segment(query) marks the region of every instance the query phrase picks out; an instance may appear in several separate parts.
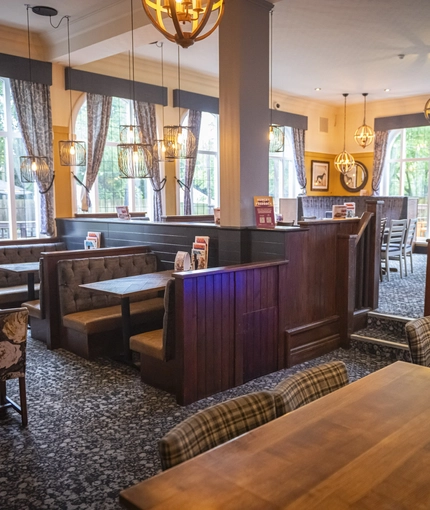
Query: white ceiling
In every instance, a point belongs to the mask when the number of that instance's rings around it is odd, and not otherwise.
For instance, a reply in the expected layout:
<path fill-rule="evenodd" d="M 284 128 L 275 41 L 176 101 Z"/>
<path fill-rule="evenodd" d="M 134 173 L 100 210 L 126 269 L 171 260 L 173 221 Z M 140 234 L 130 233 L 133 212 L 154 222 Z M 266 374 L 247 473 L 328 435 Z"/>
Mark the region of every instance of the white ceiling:
<path fill-rule="evenodd" d="M 281 0 L 276 3 L 273 18 L 273 89 L 288 94 L 319 100 L 329 104 L 342 104 L 342 93 L 349 92 L 348 103 L 361 102 L 363 92 L 369 92 L 368 101 L 409 96 L 430 95 L 430 0 Z M 56 25 L 62 15 L 70 14 L 70 29 L 72 36 L 73 65 L 128 51 L 130 47 L 130 0 L 48 0 L 42 4 L 56 8 L 60 14 L 51 20 Z M 218 36 L 214 35 L 186 50 L 181 50 L 181 66 L 214 75 L 218 75 Z M 66 31 L 64 22 L 57 31 L 50 26 L 49 19 L 30 13 L 30 25 L 32 33 L 37 32 L 50 49 L 50 60 L 66 62 Z M 160 33 L 148 25 L 140 0 L 135 0 L 135 54 L 158 60 L 160 53 L 150 42 L 163 39 Z M 26 30 L 26 6 L 14 0 L 0 0 L 0 25 L 7 25 Z M 164 56 L 167 63 L 177 64 L 177 46 L 166 42 Z M 315 91 L 315 87 L 322 87 L 320 92 Z M 390 87 L 389 93 L 383 91 Z"/>

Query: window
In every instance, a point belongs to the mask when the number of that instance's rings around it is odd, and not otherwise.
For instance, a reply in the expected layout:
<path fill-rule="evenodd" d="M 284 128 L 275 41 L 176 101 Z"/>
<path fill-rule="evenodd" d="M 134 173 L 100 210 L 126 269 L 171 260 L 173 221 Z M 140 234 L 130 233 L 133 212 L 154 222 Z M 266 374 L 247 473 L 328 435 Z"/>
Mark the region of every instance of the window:
<path fill-rule="evenodd" d="M 191 192 L 192 214 L 213 214 L 214 207 L 219 206 L 219 178 L 218 135 L 218 115 L 202 112 L 198 151 L 194 176 Z M 183 183 L 185 179 L 185 160 L 180 160 L 179 171 L 179 178 Z M 184 194 L 182 189 L 179 190 L 179 206 L 180 214 L 184 214 Z M 188 125 L 188 120 L 186 116 L 182 125 Z"/>
<path fill-rule="evenodd" d="M 292 136 L 292 130 L 288 127 L 283 127 L 285 140 L 283 152 L 269 154 L 269 195 L 274 198 L 275 213 L 279 213 L 279 198 L 297 197 L 299 189 L 296 174 L 293 155 Z"/>
<path fill-rule="evenodd" d="M 430 126 L 411 128 L 392 131 L 389 136 L 382 189 L 384 194 L 391 196 L 401 195 L 418 198 L 418 212 L 417 241 L 424 241 L 428 236 L 429 208 L 429 175 L 430 153 Z"/>
<path fill-rule="evenodd" d="M 96 181 L 91 190 L 91 212 L 105 213 L 116 212 L 116 206 L 127 205 L 130 211 L 137 211 L 150 213 L 152 209 L 152 199 L 151 186 L 148 179 L 124 179 L 119 176 L 117 146 L 120 142 L 120 125 L 130 125 L 130 110 L 132 101 L 114 97 L 112 101 L 112 107 L 108 133 L 102 161 L 100 167 Z M 75 132 L 79 140 L 87 141 L 87 106 L 85 101 L 77 115 Z M 81 212 L 82 186 L 76 181 L 75 190 L 75 206 L 77 211 Z M 85 177 L 86 167 L 75 167 L 75 175 L 85 185 Z"/>
<path fill-rule="evenodd" d="M 9 79 L 0 78 L 0 239 L 13 239 L 35 237 L 40 229 L 39 194 L 33 183 L 22 183 L 20 179 L 20 156 L 27 155 L 19 127 L 16 111 L 11 93 Z"/>

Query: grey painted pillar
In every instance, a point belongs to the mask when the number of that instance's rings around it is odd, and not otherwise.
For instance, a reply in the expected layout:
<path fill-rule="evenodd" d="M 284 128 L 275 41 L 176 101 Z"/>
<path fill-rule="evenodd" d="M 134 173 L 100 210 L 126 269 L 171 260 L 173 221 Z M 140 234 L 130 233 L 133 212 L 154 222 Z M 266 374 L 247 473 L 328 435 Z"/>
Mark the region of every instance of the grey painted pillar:
<path fill-rule="evenodd" d="M 254 195 L 268 195 L 268 134 L 270 122 L 269 103 L 269 69 L 270 59 L 269 48 L 270 11 L 274 6 L 264 0 L 226 0 L 225 12 L 219 28 L 220 130 L 220 202 L 222 226 L 246 226 L 255 225 L 255 217 L 253 203 Z"/>

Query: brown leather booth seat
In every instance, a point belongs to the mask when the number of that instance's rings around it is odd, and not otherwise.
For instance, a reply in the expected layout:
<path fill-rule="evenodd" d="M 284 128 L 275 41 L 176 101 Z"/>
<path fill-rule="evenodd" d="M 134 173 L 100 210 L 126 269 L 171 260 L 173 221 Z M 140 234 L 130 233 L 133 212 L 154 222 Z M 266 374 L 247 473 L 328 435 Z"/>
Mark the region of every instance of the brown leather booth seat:
<path fill-rule="evenodd" d="M 62 346 L 80 356 L 90 358 L 100 355 L 111 355 L 120 354 L 122 346 L 121 325 L 121 307 L 119 298 L 81 288 L 81 284 L 90 283 L 124 277 L 155 272 L 157 268 L 157 260 L 155 255 L 151 253 L 136 254 L 64 260 L 57 262 L 61 318 L 64 331 Z M 138 327 L 140 331 L 144 329 L 158 329 L 162 323 L 164 311 L 163 298 L 159 297 L 157 292 L 148 295 L 143 299 L 139 297 L 132 298 L 130 308 L 132 329 Z"/>
<path fill-rule="evenodd" d="M 44 243 L 0 246 L 0 264 L 10 264 L 39 261 L 42 252 L 60 251 L 65 249 L 65 244 L 61 242 L 55 242 L 53 243 Z M 22 302 L 26 300 L 28 291 L 27 282 L 27 274 L 12 273 L 4 271 L 0 271 L 0 308 L 7 308 L 21 306 Z M 35 289 L 37 297 L 39 290 L 39 275 L 35 273 Z"/>

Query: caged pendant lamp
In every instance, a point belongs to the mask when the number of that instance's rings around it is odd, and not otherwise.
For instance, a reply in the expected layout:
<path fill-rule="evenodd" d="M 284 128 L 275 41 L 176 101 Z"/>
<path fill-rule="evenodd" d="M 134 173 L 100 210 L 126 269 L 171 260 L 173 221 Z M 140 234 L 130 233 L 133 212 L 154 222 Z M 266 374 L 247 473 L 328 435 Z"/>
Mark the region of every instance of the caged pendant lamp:
<path fill-rule="evenodd" d="M 131 124 L 129 125 L 120 126 L 120 143 L 117 147 L 119 169 L 121 178 L 149 178 L 151 175 L 152 161 L 152 151 L 150 146 L 143 143 L 143 134 L 140 126 Z M 134 27 L 133 0 L 130 0 L 131 20 L 131 27 L 132 49 L 131 54 L 132 66 L 132 78 L 131 82 L 132 88 L 132 106 L 130 114 L 132 119 L 135 103 L 135 86 L 134 51 Z"/>
<path fill-rule="evenodd" d="M 153 147 L 153 157 L 159 161 L 159 162 L 163 162 L 165 159 L 166 146 L 165 145 L 164 138 L 155 140 Z M 163 92 L 162 109 L 162 125 L 164 131 L 164 107 L 165 109 L 164 102 L 164 44 L 161 40 L 161 42 L 155 42 L 156 46 L 160 48 L 161 58 L 161 84 Z"/>
<path fill-rule="evenodd" d="M 364 101 L 364 117 L 363 124 L 356 131 L 354 137 L 356 143 L 364 149 L 373 142 L 375 134 L 372 128 L 366 124 L 366 98 L 369 93 L 363 93 Z"/>
<path fill-rule="evenodd" d="M 423 112 L 425 117 L 428 122 L 430 122 L 430 99 L 428 99 L 425 105 L 424 110 Z"/>
<path fill-rule="evenodd" d="M 352 168 L 355 164 L 355 160 L 346 150 L 346 99 L 348 95 L 347 93 L 343 93 L 344 99 L 344 147 L 342 152 L 335 157 L 334 164 L 336 169 L 343 174 L 347 174 Z"/>
<path fill-rule="evenodd" d="M 151 23 L 170 41 L 176 43 L 182 47 L 187 48 L 197 42 L 206 38 L 212 34 L 218 26 L 221 20 L 224 10 L 224 0 L 142 0 L 143 7 Z"/>
<path fill-rule="evenodd" d="M 33 88 L 32 76 L 31 49 L 30 38 L 30 33 L 29 12 L 30 5 L 26 5 L 27 13 L 27 34 L 29 62 L 30 103 L 31 130 L 33 141 L 33 147 L 29 156 L 20 156 L 20 169 L 21 181 L 24 183 L 29 183 L 36 182 L 40 184 L 49 184 L 49 188 L 52 185 L 48 160 L 48 158 L 43 156 L 36 156 L 34 153 L 36 146 L 36 129 L 34 114 L 32 86 Z"/>
<path fill-rule="evenodd" d="M 165 150 L 165 160 L 172 161 L 178 159 L 192 159 L 195 157 L 196 147 L 196 139 L 191 127 L 189 126 L 182 126 L 180 122 L 180 99 L 181 95 L 180 84 L 180 48 L 178 45 L 178 125 L 168 126 L 164 126 L 163 135 Z"/>
<path fill-rule="evenodd" d="M 273 81 L 272 76 L 273 78 L 273 8 L 270 13 L 271 14 L 270 35 L 270 101 L 271 105 L 270 110 L 270 118 L 269 141 L 269 152 L 271 153 L 284 152 L 284 133 L 283 128 L 278 125 L 273 124 L 272 117 L 273 95 L 272 91 L 273 85 L 272 86 Z"/>
<path fill-rule="evenodd" d="M 70 30 L 69 26 L 70 22 L 69 16 L 66 16 L 67 20 L 68 55 L 69 78 L 68 80 L 70 115 L 70 119 L 72 130 L 71 140 L 59 141 L 60 164 L 63 166 L 86 166 L 86 144 L 82 141 L 76 141 L 73 132 L 72 103 L 71 73 L 70 72 L 71 68 L 70 45 Z"/>

